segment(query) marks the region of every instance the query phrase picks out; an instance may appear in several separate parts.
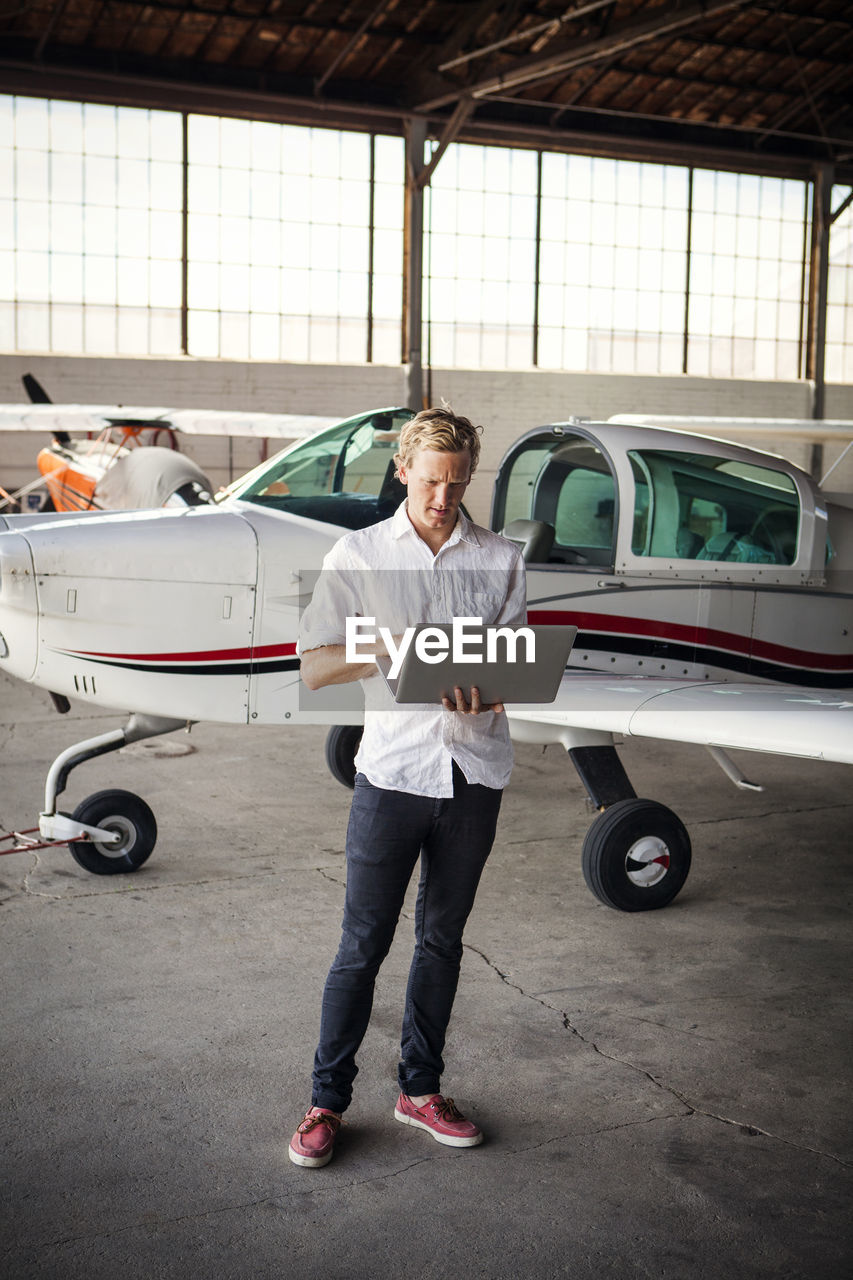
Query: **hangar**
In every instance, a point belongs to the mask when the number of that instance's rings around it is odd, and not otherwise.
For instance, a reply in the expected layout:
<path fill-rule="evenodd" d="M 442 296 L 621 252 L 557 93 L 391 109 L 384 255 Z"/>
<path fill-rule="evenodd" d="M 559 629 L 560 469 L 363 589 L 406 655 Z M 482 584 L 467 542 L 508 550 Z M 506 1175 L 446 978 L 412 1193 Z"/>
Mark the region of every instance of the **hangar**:
<path fill-rule="evenodd" d="M 146 404 L 155 381 L 159 402 L 196 408 L 200 385 L 218 407 L 349 413 L 373 404 L 461 399 L 493 427 L 484 460 L 483 489 L 508 443 L 526 427 L 575 415 L 604 418 L 615 412 L 682 413 L 795 418 L 850 418 L 850 347 L 850 8 L 844 3 L 525 3 L 109 4 L 37 0 L 1 16 L 5 166 L 4 301 L 0 314 L 3 400 L 20 400 L 20 376 L 32 364 L 55 399 Z M 221 482 L 257 461 L 257 446 L 233 445 L 230 458 L 202 456 Z M 793 460 L 819 472 L 822 462 L 805 444 Z"/>
<path fill-rule="evenodd" d="M 822 420 L 853 417 L 850 61 L 853 9 L 839 0 L 750 3 L 258 3 L 140 4 L 36 0 L 0 14 L 5 228 L 0 334 L 2 400 L 18 400 L 21 373 L 34 370 L 59 400 L 168 403 L 324 413 L 446 397 L 491 427 L 474 512 L 506 446 L 527 428 L 575 414 L 602 418 L 621 411 Z M 265 759 L 209 727 L 192 756 L 144 761 L 177 833 L 171 865 L 115 894 L 38 859 L 3 873 L 10 918 L 9 988 L 22 967 L 37 980 L 15 1004 L 11 1128 L 17 1274 L 264 1275 L 509 1275 L 833 1275 L 848 1252 L 843 1027 L 849 807 L 843 771 L 779 762 L 760 808 L 696 768 L 693 820 L 707 832 L 706 900 L 669 917 L 615 922 L 576 895 L 565 865 L 565 814 L 552 805 L 563 778 L 523 746 L 503 844 L 467 945 L 470 976 L 460 998 L 471 1031 L 454 1068 L 478 1092 L 495 1136 L 479 1166 L 438 1157 L 370 1125 L 396 1032 L 394 994 L 380 995 L 364 1108 L 324 1190 L 295 1186 L 281 1160 L 312 1034 L 313 999 L 339 904 L 344 801 L 312 765 L 313 730 L 271 737 Z M 33 693 L 4 687 L 9 796 L 30 796 L 55 730 Z M 783 450 L 818 477 L 841 456 L 841 446 L 812 434 Z M 200 788 L 210 790 L 210 817 L 243 859 L 196 828 L 190 811 Z M 257 461 L 257 442 L 237 442 L 216 463 L 227 480 Z M 684 766 L 676 749 L 635 761 L 657 784 Z M 293 903 L 319 902 L 318 916 L 293 929 Z M 245 790 L 261 777 L 263 797 L 246 817 Z M 230 758 L 230 778 L 210 783 L 210 762 Z M 33 1180 L 43 1189 L 37 1215 L 25 1207 Z M 37 1104 L 21 1120 L 27 1077 Z"/>

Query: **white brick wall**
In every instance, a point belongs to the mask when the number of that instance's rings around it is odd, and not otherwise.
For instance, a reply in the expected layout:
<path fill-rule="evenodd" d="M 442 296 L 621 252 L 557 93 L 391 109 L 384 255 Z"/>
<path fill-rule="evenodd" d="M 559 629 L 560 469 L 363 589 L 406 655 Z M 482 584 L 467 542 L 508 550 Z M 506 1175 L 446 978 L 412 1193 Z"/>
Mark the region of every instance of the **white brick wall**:
<path fill-rule="evenodd" d="M 0 402 L 19 403 L 25 399 L 20 376 L 31 371 L 57 402 L 150 405 L 327 414 L 345 417 L 365 409 L 406 403 L 406 372 L 401 366 L 307 365 L 179 358 L 161 359 L 2 355 L 0 359 Z M 575 416 L 601 419 L 622 412 L 804 418 L 809 416 L 809 388 L 806 383 L 717 380 L 684 376 L 618 375 L 534 371 L 433 369 L 429 385 L 433 404 L 443 397 L 485 428 L 481 466 L 469 493 L 469 508 L 478 519 L 487 519 L 491 485 L 497 465 L 511 442 L 529 428 Z M 256 441 L 194 437 L 181 444 L 185 451 L 199 461 L 215 485 L 226 483 L 261 460 L 263 444 Z M 34 477 L 36 451 L 45 440 L 0 435 L 0 484 L 15 488 Z M 827 388 L 826 417 L 853 419 L 853 385 Z M 811 446 L 791 440 L 774 444 L 761 437 L 755 444 L 782 454 L 808 468 Z M 833 476 L 832 487 L 853 492 L 853 450 Z M 839 455 L 839 446 L 825 447 L 825 467 Z M 270 442 L 268 453 L 275 452 L 281 442 Z"/>

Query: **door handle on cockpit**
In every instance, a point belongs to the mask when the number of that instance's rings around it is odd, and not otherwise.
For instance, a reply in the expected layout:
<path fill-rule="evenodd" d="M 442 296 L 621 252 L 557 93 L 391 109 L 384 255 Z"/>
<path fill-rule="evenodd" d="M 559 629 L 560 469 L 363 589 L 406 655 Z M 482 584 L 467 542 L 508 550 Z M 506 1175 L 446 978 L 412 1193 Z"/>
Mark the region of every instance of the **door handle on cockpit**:
<path fill-rule="evenodd" d="M 617 580 L 599 579 L 596 584 L 598 588 L 616 588 L 623 589 L 627 586 L 624 580 Z"/>

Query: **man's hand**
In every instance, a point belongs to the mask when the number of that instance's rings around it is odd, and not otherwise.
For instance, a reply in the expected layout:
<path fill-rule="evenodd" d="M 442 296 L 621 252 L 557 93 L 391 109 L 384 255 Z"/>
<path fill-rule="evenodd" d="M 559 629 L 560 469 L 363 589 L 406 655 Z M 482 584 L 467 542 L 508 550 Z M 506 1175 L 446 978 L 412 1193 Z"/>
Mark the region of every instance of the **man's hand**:
<path fill-rule="evenodd" d="M 442 706 L 449 711 L 457 711 L 461 714 L 469 714 L 476 715 L 482 712 L 491 711 L 501 713 L 504 709 L 504 704 L 500 702 L 489 704 L 481 703 L 479 690 L 476 686 L 472 686 L 470 704 L 465 698 L 461 686 L 454 687 L 455 702 L 446 697 L 442 697 Z"/>

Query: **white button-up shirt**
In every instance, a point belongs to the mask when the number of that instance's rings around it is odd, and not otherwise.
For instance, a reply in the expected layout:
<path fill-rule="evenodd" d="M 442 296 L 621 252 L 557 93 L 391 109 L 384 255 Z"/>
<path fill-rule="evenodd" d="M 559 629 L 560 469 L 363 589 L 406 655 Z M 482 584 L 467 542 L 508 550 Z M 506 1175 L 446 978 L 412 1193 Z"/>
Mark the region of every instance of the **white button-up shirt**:
<path fill-rule="evenodd" d="M 375 628 L 388 627 L 395 636 L 419 622 L 448 623 L 455 617 L 480 617 L 484 623 L 517 627 L 526 622 L 526 586 L 523 559 L 515 544 L 469 521 L 460 511 L 452 534 L 435 555 L 412 526 L 405 501 L 389 520 L 344 535 L 327 555 L 313 596 L 301 619 L 298 652 L 346 642 L 346 617 L 375 617 Z M 447 710 L 440 704 L 398 705 L 378 673 L 361 681 L 365 697 L 365 724 L 355 766 L 377 787 L 442 798 L 453 796 L 452 765 L 454 759 L 469 782 L 499 789 L 505 786 L 512 771 L 513 755 L 506 714 L 489 711 L 470 716 Z"/>

